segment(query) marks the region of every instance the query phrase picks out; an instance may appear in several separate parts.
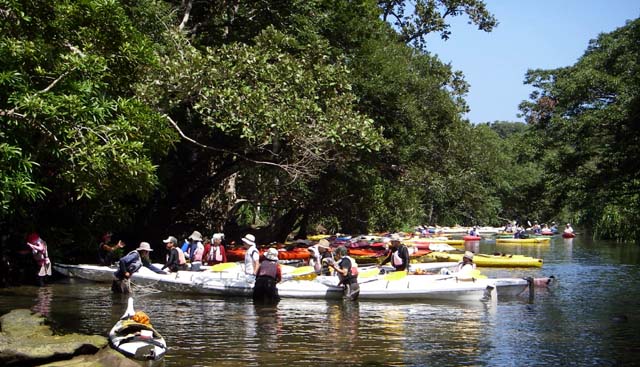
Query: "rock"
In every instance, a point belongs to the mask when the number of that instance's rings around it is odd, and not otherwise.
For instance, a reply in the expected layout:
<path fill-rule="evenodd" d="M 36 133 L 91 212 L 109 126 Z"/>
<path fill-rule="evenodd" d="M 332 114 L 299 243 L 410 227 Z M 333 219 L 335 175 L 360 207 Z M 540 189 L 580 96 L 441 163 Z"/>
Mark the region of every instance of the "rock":
<path fill-rule="evenodd" d="M 18 309 L 10 312 L 0 317 L 0 365 L 7 366 L 30 365 L 37 365 L 59 361 L 64 361 L 63 364 L 52 364 L 60 366 L 69 366 L 70 360 L 75 356 L 80 361 L 78 366 L 90 365 L 95 366 L 128 366 L 123 362 L 133 362 L 109 348 L 107 338 L 97 335 L 84 335 L 80 334 L 54 335 L 49 327 L 45 323 L 45 318 L 38 314 L 32 314 L 30 310 L 24 309 Z M 121 357 L 119 362 L 114 358 Z M 100 360 L 105 360 L 104 364 Z"/>

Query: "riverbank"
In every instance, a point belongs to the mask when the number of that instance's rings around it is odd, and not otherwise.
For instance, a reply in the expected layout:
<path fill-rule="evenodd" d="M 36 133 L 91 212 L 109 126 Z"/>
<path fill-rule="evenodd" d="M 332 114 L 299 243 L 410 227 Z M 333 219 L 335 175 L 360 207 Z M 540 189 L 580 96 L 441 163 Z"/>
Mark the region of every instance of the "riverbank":
<path fill-rule="evenodd" d="M 16 309 L 4 314 L 0 318 L 0 365 L 7 366 L 74 366 L 81 367 L 85 366 L 108 367 L 116 366 L 121 367 L 138 367 L 139 365 L 123 356 L 109 347 L 107 338 L 99 335 L 86 335 L 75 333 L 63 335 L 54 335 L 44 316 L 26 309 Z"/>

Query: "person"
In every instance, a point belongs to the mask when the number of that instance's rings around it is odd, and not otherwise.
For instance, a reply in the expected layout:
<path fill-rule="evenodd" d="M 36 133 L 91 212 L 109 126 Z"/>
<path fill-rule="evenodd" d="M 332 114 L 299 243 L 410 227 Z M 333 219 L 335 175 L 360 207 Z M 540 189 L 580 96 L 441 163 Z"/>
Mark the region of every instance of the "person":
<path fill-rule="evenodd" d="M 554 221 L 550 224 L 552 224 L 551 228 L 550 228 L 553 234 L 554 232 L 554 234 L 558 233 L 558 227 L 555 221 Z"/>
<path fill-rule="evenodd" d="M 258 268 L 260 255 L 257 249 L 255 241 L 255 236 L 251 234 L 246 234 L 242 239 L 243 244 L 245 249 L 244 265 L 245 269 L 245 274 L 251 276 L 255 275 L 255 269 Z"/>
<path fill-rule="evenodd" d="M 329 275 L 328 267 L 325 261 L 323 264 L 323 260 L 332 257 L 330 249 L 330 245 L 329 241 L 325 239 L 321 239 L 318 243 L 314 245 L 309 247 L 308 250 L 310 252 L 311 256 L 309 260 L 309 265 L 314 267 L 314 269 L 317 275 Z"/>
<path fill-rule="evenodd" d="M 518 226 L 515 231 L 514 234 L 514 239 L 525 239 L 529 237 L 525 230 L 522 226 Z"/>
<path fill-rule="evenodd" d="M 565 227 L 564 232 L 565 233 L 573 234 L 574 231 L 573 228 L 572 228 L 570 223 L 567 223 Z"/>
<path fill-rule="evenodd" d="M 168 274 L 150 263 L 149 254 L 153 250 L 148 242 L 141 242 L 138 248 L 130 252 L 119 260 L 118 265 L 118 269 L 114 274 L 115 279 L 112 284 L 112 291 L 120 293 L 130 293 L 129 278 L 143 266 L 159 274 Z"/>
<path fill-rule="evenodd" d="M 398 234 L 392 234 L 390 238 L 390 244 L 391 242 L 390 250 L 388 254 L 382 261 L 379 265 L 383 265 L 391 261 L 392 266 L 394 267 L 396 271 L 408 271 L 409 265 L 409 254 L 408 249 L 405 245 L 401 243 L 400 238 Z"/>
<path fill-rule="evenodd" d="M 173 236 L 169 236 L 168 238 L 162 241 L 166 244 L 166 248 L 168 252 L 166 261 L 165 265 L 160 269 L 163 270 L 168 268 L 170 272 L 176 272 L 180 270 L 187 270 L 186 259 L 180 247 L 178 247 L 177 238 Z"/>
<path fill-rule="evenodd" d="M 480 234 L 479 230 L 477 226 L 475 226 L 471 228 L 468 233 L 471 236 L 480 236 Z"/>
<path fill-rule="evenodd" d="M 542 230 L 542 228 L 539 224 L 538 221 L 534 221 L 534 226 L 533 224 L 532 229 L 533 233 L 538 235 L 541 234 Z"/>
<path fill-rule="evenodd" d="M 98 247 L 98 259 L 99 265 L 105 266 L 109 266 L 116 261 L 120 259 L 116 252 L 117 250 L 125 247 L 125 243 L 120 239 L 117 244 L 111 246 L 112 232 L 106 232 L 102 237 L 101 241 Z"/>
<path fill-rule="evenodd" d="M 465 251 L 462 260 L 458 264 L 456 268 L 457 278 L 461 280 L 469 280 L 473 279 L 473 273 L 476 268 L 476 264 L 473 261 L 474 254 L 470 251 Z"/>
<path fill-rule="evenodd" d="M 203 264 L 206 265 L 215 265 L 215 264 L 227 262 L 227 260 L 225 248 L 222 244 L 222 240 L 224 235 L 221 233 L 214 233 L 212 237 L 212 243 L 204 247 Z"/>
<path fill-rule="evenodd" d="M 34 232 L 27 236 L 27 244 L 31 249 L 33 258 L 35 261 L 38 267 L 37 279 L 40 286 L 45 286 L 45 281 L 47 276 L 51 276 L 51 262 L 49 258 L 48 252 L 48 248 L 46 243 L 38 234 Z"/>
<path fill-rule="evenodd" d="M 334 253 L 341 259 L 336 263 L 332 263 L 331 266 L 336 272 L 340 280 L 339 284 L 343 285 L 343 298 L 354 301 L 358 299 L 360 288 L 358 282 L 358 270 L 356 261 L 347 256 L 347 249 L 343 246 L 339 246 Z"/>
<path fill-rule="evenodd" d="M 273 304 L 279 302 L 280 298 L 278 294 L 278 290 L 276 284 L 280 282 L 282 278 L 281 268 L 278 262 L 278 251 L 274 248 L 269 248 L 265 255 L 265 259 L 255 268 L 254 274 L 256 278 L 255 284 L 253 290 L 253 299 L 254 303 L 262 303 Z"/>
<path fill-rule="evenodd" d="M 188 238 L 189 242 L 188 251 L 188 257 L 190 261 L 191 262 L 197 261 L 195 259 L 196 252 L 199 244 L 202 245 L 202 236 L 200 232 L 198 231 L 193 231 L 193 232 Z"/>

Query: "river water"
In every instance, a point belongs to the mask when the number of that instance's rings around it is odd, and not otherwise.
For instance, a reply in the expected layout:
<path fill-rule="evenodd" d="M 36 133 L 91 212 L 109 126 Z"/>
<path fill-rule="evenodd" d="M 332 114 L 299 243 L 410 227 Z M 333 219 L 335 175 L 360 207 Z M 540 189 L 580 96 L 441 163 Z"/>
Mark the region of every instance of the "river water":
<path fill-rule="evenodd" d="M 140 292 L 136 294 L 136 308 L 145 311 L 158 331 L 163 334 L 170 348 L 163 362 L 164 366 L 342 366 L 346 365 L 397 366 L 640 366 L 640 245 L 596 242 L 579 236 L 573 240 L 553 239 L 549 245 L 498 245 L 489 240 L 473 246 L 472 250 L 488 253 L 498 251 L 540 257 L 546 261 L 541 269 L 482 269 L 488 276 L 556 276 L 559 283 L 547 290 L 537 290 L 533 304 L 526 298 L 499 298 L 497 304 L 478 302 L 456 303 L 434 302 L 383 302 L 363 301 L 354 304 L 332 301 L 284 299 L 276 306 L 254 306 L 250 299 L 164 293 Z M 73 280 L 63 280 L 42 288 L 22 287 L 0 289 L 0 315 L 14 308 L 28 308 L 46 315 L 56 333 L 74 332 L 105 335 L 126 308 L 126 298 L 110 293 L 109 285 Z"/>

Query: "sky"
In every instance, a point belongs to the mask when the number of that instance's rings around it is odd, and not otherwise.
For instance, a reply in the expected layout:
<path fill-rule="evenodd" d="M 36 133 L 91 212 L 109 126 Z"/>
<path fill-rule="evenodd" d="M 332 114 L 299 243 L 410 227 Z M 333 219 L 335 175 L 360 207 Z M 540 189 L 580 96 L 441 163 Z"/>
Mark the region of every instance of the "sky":
<path fill-rule="evenodd" d="M 518 106 L 521 101 L 526 100 L 533 89 L 523 83 L 527 69 L 552 69 L 574 65 L 584 53 L 591 39 L 596 39 L 600 33 L 609 33 L 625 25 L 626 21 L 640 17 L 640 0 L 485 0 L 488 9 L 497 19 L 499 24 L 491 33 L 484 32 L 469 24 L 466 15 L 450 19 L 452 33 L 448 41 L 442 41 L 438 35 L 430 35 L 427 40 L 427 51 L 438 56 L 441 61 L 451 64 L 453 69 L 462 71 L 471 87 L 466 99 L 471 111 L 465 116 L 473 123 L 500 121 L 524 121 L 518 115 Z"/>

